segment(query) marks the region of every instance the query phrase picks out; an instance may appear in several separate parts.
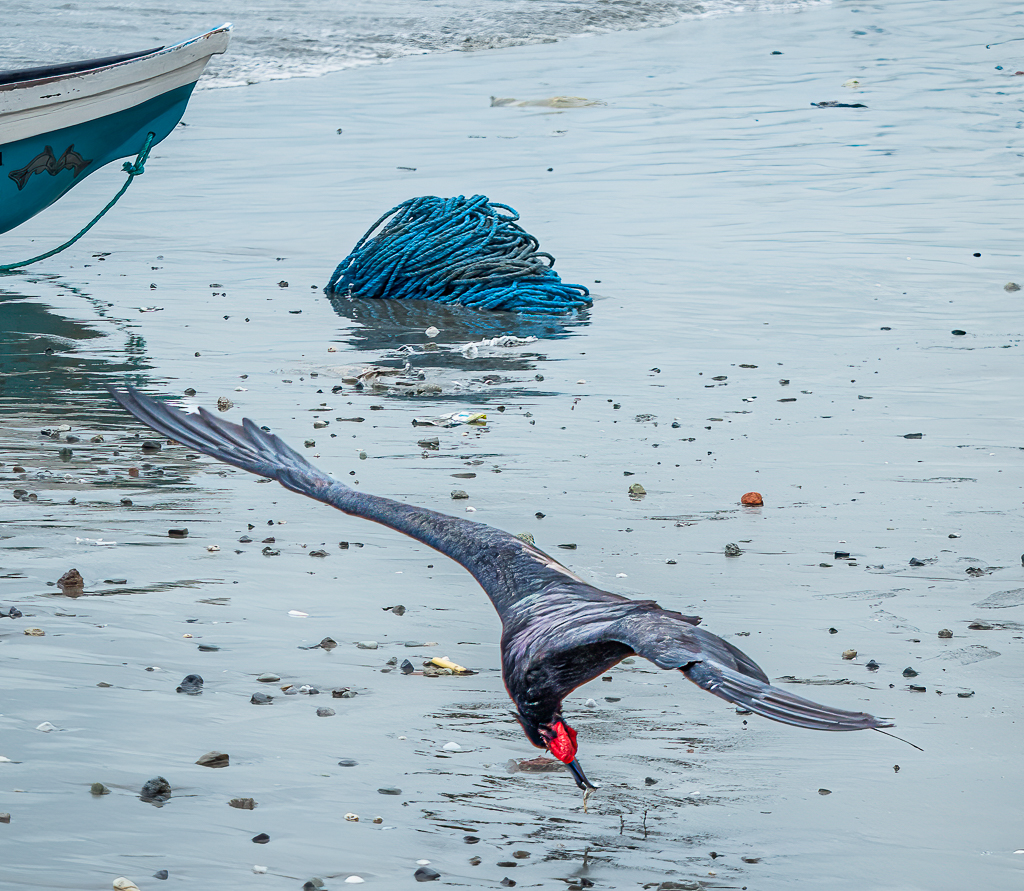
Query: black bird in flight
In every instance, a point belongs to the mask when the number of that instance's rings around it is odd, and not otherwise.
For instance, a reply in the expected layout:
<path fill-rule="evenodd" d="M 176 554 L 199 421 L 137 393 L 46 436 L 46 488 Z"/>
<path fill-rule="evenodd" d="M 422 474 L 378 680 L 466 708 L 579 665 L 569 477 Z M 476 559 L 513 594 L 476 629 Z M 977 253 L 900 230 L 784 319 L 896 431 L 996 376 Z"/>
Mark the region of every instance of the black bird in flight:
<path fill-rule="evenodd" d="M 726 641 L 698 627 L 700 619 L 662 608 L 652 600 L 633 600 L 591 586 L 547 554 L 511 534 L 485 525 L 354 490 L 319 470 L 277 436 L 247 418 L 238 426 L 201 409 L 195 414 L 183 413 L 130 387 L 125 392 L 110 388 L 114 398 L 140 421 L 181 444 L 255 474 L 275 479 L 288 489 L 326 503 L 346 513 L 376 522 L 416 539 L 462 564 L 484 588 L 502 621 L 501 651 L 503 679 L 525 734 L 533 746 L 546 749 L 568 767 L 580 789 L 593 790 L 577 759 L 576 733 L 562 716 L 563 699 L 579 686 L 595 678 L 629 656 L 640 655 L 663 669 L 675 669 L 704 690 L 775 721 L 815 730 L 848 731 L 893 726 L 887 719 L 821 705 L 772 686 L 764 672 L 751 658 Z"/>

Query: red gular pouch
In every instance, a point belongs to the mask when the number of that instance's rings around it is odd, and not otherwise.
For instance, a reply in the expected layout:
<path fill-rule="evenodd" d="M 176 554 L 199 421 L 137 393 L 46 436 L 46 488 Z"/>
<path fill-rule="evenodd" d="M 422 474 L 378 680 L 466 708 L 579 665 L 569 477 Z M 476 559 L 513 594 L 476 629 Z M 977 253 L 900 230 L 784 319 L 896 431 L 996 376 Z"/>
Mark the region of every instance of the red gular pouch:
<path fill-rule="evenodd" d="M 564 763 L 569 764 L 575 759 L 577 751 L 576 736 L 576 731 L 560 721 L 555 725 L 556 735 L 548 744 L 549 751 L 558 759 Z"/>

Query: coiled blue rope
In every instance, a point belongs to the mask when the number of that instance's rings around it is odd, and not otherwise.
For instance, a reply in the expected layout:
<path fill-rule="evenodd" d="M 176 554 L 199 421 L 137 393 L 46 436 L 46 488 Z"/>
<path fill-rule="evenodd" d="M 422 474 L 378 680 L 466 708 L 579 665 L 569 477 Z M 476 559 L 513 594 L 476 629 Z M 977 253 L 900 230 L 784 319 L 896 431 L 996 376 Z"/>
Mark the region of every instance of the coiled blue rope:
<path fill-rule="evenodd" d="M 390 210 L 371 227 L 333 273 L 324 291 L 329 294 L 362 298 L 417 299 L 484 309 L 539 314 L 560 314 L 592 305 L 586 286 L 563 283 L 553 268 L 554 256 L 539 250 L 539 241 L 515 223 L 520 215 L 509 206 L 490 202 L 485 195 L 461 196 L 447 199 L 429 196 L 410 199 Z"/>

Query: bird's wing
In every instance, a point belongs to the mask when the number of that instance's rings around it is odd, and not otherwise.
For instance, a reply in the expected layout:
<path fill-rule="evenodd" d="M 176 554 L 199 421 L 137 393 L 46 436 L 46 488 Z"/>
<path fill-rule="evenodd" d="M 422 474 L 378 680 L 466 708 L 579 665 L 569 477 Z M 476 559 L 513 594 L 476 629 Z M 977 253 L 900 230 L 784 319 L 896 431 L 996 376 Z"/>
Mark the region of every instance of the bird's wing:
<path fill-rule="evenodd" d="M 678 669 L 692 682 L 725 700 L 773 720 L 809 729 L 846 731 L 893 726 L 890 721 L 865 713 L 842 710 L 808 700 L 771 685 L 766 675 L 748 656 L 728 642 L 705 630 L 680 621 L 676 614 L 659 609 L 641 611 L 620 620 L 599 634 L 603 639 L 620 641 L 662 669 Z"/>
<path fill-rule="evenodd" d="M 276 436 L 247 418 L 239 426 L 202 409 L 190 415 L 129 387 L 125 390 L 110 389 L 111 395 L 135 417 L 158 432 L 190 448 L 260 476 L 275 479 L 288 489 L 329 504 L 348 514 L 378 522 L 418 540 L 462 564 L 481 583 L 502 619 L 518 600 L 540 593 L 554 583 L 569 581 L 583 584 L 581 579 L 543 551 L 506 532 L 482 524 L 357 491 L 333 479 Z"/>

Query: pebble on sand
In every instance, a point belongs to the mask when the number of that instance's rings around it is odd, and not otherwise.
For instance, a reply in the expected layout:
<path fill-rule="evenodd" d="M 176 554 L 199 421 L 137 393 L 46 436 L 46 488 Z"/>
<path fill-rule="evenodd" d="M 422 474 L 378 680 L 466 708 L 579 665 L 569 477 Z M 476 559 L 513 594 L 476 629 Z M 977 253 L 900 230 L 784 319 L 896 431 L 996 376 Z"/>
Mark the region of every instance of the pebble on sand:
<path fill-rule="evenodd" d="M 212 768 L 223 768 L 229 766 L 229 754 L 214 751 L 210 751 L 201 756 L 195 763 L 201 766 L 206 766 Z"/>
<path fill-rule="evenodd" d="M 184 678 L 176 689 L 176 692 L 192 695 L 199 695 L 202 691 L 204 682 L 202 677 L 196 674 L 190 674 Z"/>
<path fill-rule="evenodd" d="M 143 801 L 163 803 L 171 797 L 172 791 L 171 787 L 167 780 L 160 775 L 147 781 L 141 789 L 140 796 Z"/>
<path fill-rule="evenodd" d="M 84 579 L 76 568 L 72 568 L 66 572 L 58 579 L 57 584 L 65 594 L 72 593 L 81 593 L 84 589 Z"/>

